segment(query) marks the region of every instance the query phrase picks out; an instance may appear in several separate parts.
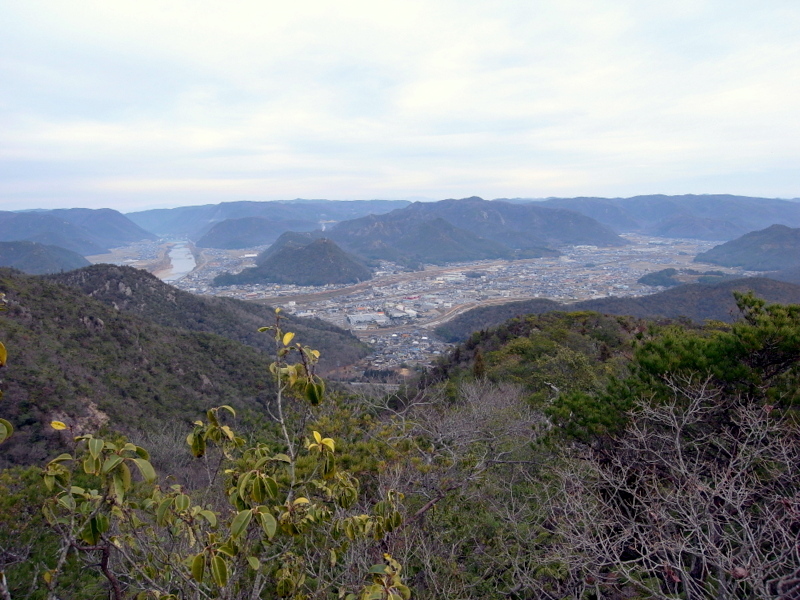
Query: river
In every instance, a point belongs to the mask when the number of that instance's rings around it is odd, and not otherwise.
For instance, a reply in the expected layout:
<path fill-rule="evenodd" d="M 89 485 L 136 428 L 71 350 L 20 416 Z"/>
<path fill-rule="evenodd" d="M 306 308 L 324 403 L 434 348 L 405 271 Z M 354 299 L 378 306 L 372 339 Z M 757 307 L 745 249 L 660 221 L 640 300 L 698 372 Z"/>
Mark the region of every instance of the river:
<path fill-rule="evenodd" d="M 191 251 L 186 243 L 178 243 L 169 250 L 169 257 L 171 265 L 169 269 L 164 271 L 159 277 L 166 282 L 175 282 L 191 272 L 196 266 L 196 261 Z"/>

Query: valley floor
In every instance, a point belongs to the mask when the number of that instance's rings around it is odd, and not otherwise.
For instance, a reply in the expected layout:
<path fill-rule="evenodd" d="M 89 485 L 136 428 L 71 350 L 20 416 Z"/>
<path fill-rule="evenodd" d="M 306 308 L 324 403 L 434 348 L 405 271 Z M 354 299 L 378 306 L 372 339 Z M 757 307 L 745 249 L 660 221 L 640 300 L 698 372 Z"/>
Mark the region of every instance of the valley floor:
<path fill-rule="evenodd" d="M 191 293 L 231 297 L 279 306 L 297 315 L 317 317 L 348 329 L 375 347 L 375 352 L 355 369 L 387 370 L 429 364 L 448 347 L 431 333 L 434 328 L 457 315 L 477 306 L 535 298 L 545 298 L 567 303 L 608 296 L 639 296 L 654 293 L 660 289 L 636 283 L 643 274 L 671 267 L 703 270 L 709 267 L 692 263 L 693 257 L 717 244 L 713 242 L 624 235 L 630 244 L 620 248 L 581 246 L 565 248 L 563 256 L 512 261 L 494 260 L 426 267 L 423 271 L 406 272 L 391 263 L 384 263 L 374 279 L 356 285 L 309 287 L 273 284 L 212 287 L 211 280 L 223 271 L 237 272 L 254 264 L 254 258 L 263 248 L 239 250 L 195 249 L 197 267 L 187 275 L 170 283 Z M 117 254 L 127 264 L 145 263 L 166 254 L 151 243 L 148 247 L 120 249 Z M 741 269 L 720 269 L 731 274 L 742 275 Z M 156 272 L 167 273 L 162 262 Z M 146 254 L 140 260 L 136 259 L 137 250 Z"/>

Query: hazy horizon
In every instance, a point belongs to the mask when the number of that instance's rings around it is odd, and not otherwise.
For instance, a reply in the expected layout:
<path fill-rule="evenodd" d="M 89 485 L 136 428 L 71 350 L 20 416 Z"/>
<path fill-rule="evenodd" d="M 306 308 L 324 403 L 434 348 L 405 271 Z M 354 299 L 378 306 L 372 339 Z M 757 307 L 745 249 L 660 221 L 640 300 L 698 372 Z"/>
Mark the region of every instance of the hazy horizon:
<path fill-rule="evenodd" d="M 218 202 L 167 204 L 143 205 L 129 210 L 119 209 L 112 206 L 61 206 L 48 208 L 36 207 L 12 209 L 6 208 L 0 208 L 0 210 L 7 210 L 13 212 L 35 212 L 59 209 L 80 208 L 103 209 L 113 209 L 125 214 L 155 210 L 167 210 L 178 208 L 214 205 L 228 203 L 239 202 L 236 200 L 222 200 Z M 283 198 L 268 200 L 242 200 L 246 202 L 323 202 L 376 201 L 421 202 L 437 202 L 451 198 L 434 198 L 412 197 L 410 198 Z M 714 193 L 704 194 L 654 194 L 639 194 L 632 196 L 611 196 L 587 195 L 579 197 L 588 197 L 613 200 L 647 196 L 663 196 L 678 197 L 686 195 L 691 196 L 729 196 L 750 197 L 777 200 L 794 201 L 800 201 L 800 197 L 794 198 L 785 197 L 747 196 L 735 194 Z M 537 198 L 517 197 L 489 198 L 483 200 L 498 201 L 542 202 L 548 200 L 567 198 L 568 197 L 550 196 Z"/>

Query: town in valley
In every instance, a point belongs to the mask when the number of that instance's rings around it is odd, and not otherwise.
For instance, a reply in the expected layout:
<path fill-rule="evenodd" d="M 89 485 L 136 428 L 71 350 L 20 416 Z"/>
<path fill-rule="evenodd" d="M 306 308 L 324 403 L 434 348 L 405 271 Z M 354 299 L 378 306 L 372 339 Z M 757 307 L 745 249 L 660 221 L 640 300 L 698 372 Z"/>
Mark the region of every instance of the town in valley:
<path fill-rule="evenodd" d="M 147 269 L 178 288 L 194 294 L 230 297 L 274 306 L 301 317 L 315 317 L 349 330 L 360 339 L 372 346 L 373 352 L 358 364 L 347 367 L 349 374 L 367 371 L 410 374 L 414 369 L 431 365 L 450 345 L 439 339 L 434 332 L 435 328 L 458 315 L 479 306 L 540 298 L 566 303 L 611 296 L 641 296 L 654 293 L 660 289 L 637 282 L 642 275 L 668 268 L 685 269 L 702 268 L 691 260 L 697 255 L 715 246 L 716 242 L 625 234 L 627 245 L 609 248 L 581 245 L 564 248 L 562 256 L 514 260 L 486 260 L 425 267 L 421 270 L 410 271 L 390 262 L 382 262 L 373 279 L 352 285 L 302 286 L 279 284 L 212 286 L 213 278 L 225 272 L 236 273 L 255 264 L 255 259 L 266 246 L 237 250 L 226 250 L 197 247 L 185 240 L 139 242 L 90 259 L 94 262 L 109 262 Z M 722 268 L 724 272 L 734 275 L 746 275 L 742 269 Z"/>

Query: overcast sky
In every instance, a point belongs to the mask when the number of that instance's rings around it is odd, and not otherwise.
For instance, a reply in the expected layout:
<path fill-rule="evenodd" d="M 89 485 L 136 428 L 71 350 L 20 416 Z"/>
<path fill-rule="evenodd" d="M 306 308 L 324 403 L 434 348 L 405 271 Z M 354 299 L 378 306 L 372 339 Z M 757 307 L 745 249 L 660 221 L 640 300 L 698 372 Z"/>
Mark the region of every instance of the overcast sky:
<path fill-rule="evenodd" d="M 240 200 L 485 197 L 618 196 L 652 193 L 724 193 L 791 198 L 800 196 L 800 3 L 796 0 L 486 0 L 362 1 L 0 0 L 0 209 L 105 206 L 122 210 Z"/>

